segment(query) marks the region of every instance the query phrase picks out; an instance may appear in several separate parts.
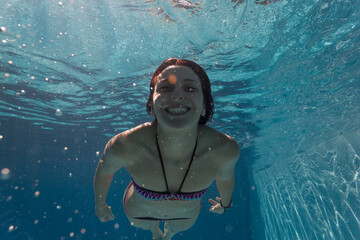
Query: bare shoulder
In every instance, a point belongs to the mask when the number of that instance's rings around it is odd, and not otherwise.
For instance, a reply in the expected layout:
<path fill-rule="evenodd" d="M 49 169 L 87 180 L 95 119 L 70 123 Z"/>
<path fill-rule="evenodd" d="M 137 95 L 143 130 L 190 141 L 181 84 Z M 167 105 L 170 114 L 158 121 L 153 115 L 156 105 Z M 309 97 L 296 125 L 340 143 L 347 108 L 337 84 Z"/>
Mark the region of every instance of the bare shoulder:
<path fill-rule="evenodd" d="M 216 149 L 216 155 L 218 155 L 222 156 L 224 160 L 235 161 L 237 161 L 238 158 L 240 153 L 240 149 L 235 139 L 210 127 L 206 126 L 201 126 L 200 130 L 200 134 L 203 135 L 204 140 L 208 146 L 213 146 L 214 149 Z"/>
<path fill-rule="evenodd" d="M 147 140 L 152 134 L 154 130 L 154 127 L 152 123 L 144 123 L 134 128 L 130 129 L 118 134 L 111 139 L 109 141 L 106 145 L 104 152 L 101 158 L 105 161 L 110 165 L 117 166 L 116 168 L 121 167 L 125 167 L 131 165 L 132 155 L 137 153 L 136 149 L 137 149 L 148 142 Z"/>
<path fill-rule="evenodd" d="M 110 149 L 114 153 L 120 153 L 127 150 L 134 148 L 132 147 L 137 147 L 141 146 L 141 143 L 146 142 L 147 138 L 154 132 L 154 124 L 152 123 L 145 123 L 131 129 L 125 131 L 117 135 L 111 139 L 110 140 L 107 144 L 105 150 Z"/>

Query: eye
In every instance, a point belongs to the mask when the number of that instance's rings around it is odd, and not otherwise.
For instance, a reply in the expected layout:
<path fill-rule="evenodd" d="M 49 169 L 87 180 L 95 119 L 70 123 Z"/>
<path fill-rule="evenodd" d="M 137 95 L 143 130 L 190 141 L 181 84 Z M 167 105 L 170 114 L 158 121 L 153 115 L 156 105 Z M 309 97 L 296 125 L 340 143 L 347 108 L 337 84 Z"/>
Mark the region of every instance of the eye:
<path fill-rule="evenodd" d="M 197 90 L 197 88 L 193 86 L 185 86 L 185 90 L 189 92 L 193 92 Z"/>
<path fill-rule="evenodd" d="M 159 89 L 160 92 L 167 92 L 171 90 L 172 89 L 168 86 L 164 85 L 165 86 L 160 86 Z"/>

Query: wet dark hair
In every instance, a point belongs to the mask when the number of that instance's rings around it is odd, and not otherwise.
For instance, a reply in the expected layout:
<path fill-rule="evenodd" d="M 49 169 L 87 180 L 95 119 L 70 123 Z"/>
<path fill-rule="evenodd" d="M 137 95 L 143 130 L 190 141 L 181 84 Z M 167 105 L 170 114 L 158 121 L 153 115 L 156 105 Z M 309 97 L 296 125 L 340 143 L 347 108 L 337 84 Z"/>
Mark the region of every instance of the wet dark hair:
<path fill-rule="evenodd" d="M 198 76 L 200 80 L 203 94 L 205 103 L 206 112 L 205 116 L 200 116 L 199 124 L 205 125 L 211 118 L 213 114 L 213 107 L 214 109 L 213 99 L 211 95 L 211 88 L 210 81 L 204 69 L 194 62 L 186 59 L 169 58 L 163 62 L 156 70 L 153 75 L 150 85 L 150 93 L 149 98 L 147 104 L 147 113 L 151 114 L 153 99 L 153 95 L 155 87 L 156 80 L 159 74 L 165 69 L 170 66 L 177 65 L 185 66 L 191 68 Z"/>

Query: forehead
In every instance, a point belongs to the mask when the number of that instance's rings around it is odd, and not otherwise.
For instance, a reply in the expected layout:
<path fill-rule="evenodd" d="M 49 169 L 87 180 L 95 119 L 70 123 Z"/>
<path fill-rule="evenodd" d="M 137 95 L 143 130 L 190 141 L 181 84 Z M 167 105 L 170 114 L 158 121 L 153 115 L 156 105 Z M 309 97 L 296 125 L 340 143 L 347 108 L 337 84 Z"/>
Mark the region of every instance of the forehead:
<path fill-rule="evenodd" d="M 180 65 L 173 65 L 164 69 L 159 75 L 157 79 L 157 83 L 158 82 L 166 80 L 171 76 L 175 76 L 177 79 L 178 80 L 191 80 L 200 83 L 200 79 L 198 75 L 189 67 Z"/>

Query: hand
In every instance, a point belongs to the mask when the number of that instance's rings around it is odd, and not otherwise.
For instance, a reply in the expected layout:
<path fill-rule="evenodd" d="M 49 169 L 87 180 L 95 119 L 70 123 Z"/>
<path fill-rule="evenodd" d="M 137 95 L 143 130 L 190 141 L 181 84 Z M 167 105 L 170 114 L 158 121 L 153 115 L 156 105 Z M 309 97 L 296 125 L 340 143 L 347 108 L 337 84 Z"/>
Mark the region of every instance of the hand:
<path fill-rule="evenodd" d="M 224 208 L 221 206 L 220 202 L 221 198 L 217 197 L 216 198 L 217 201 L 213 200 L 214 199 L 209 199 L 209 202 L 213 205 L 209 210 L 209 211 L 214 213 L 221 214 L 224 212 Z"/>
<path fill-rule="evenodd" d="M 96 205 L 95 208 L 95 214 L 99 219 L 102 222 L 106 222 L 114 219 L 114 215 L 112 214 L 111 207 L 105 204 L 103 205 Z"/>

